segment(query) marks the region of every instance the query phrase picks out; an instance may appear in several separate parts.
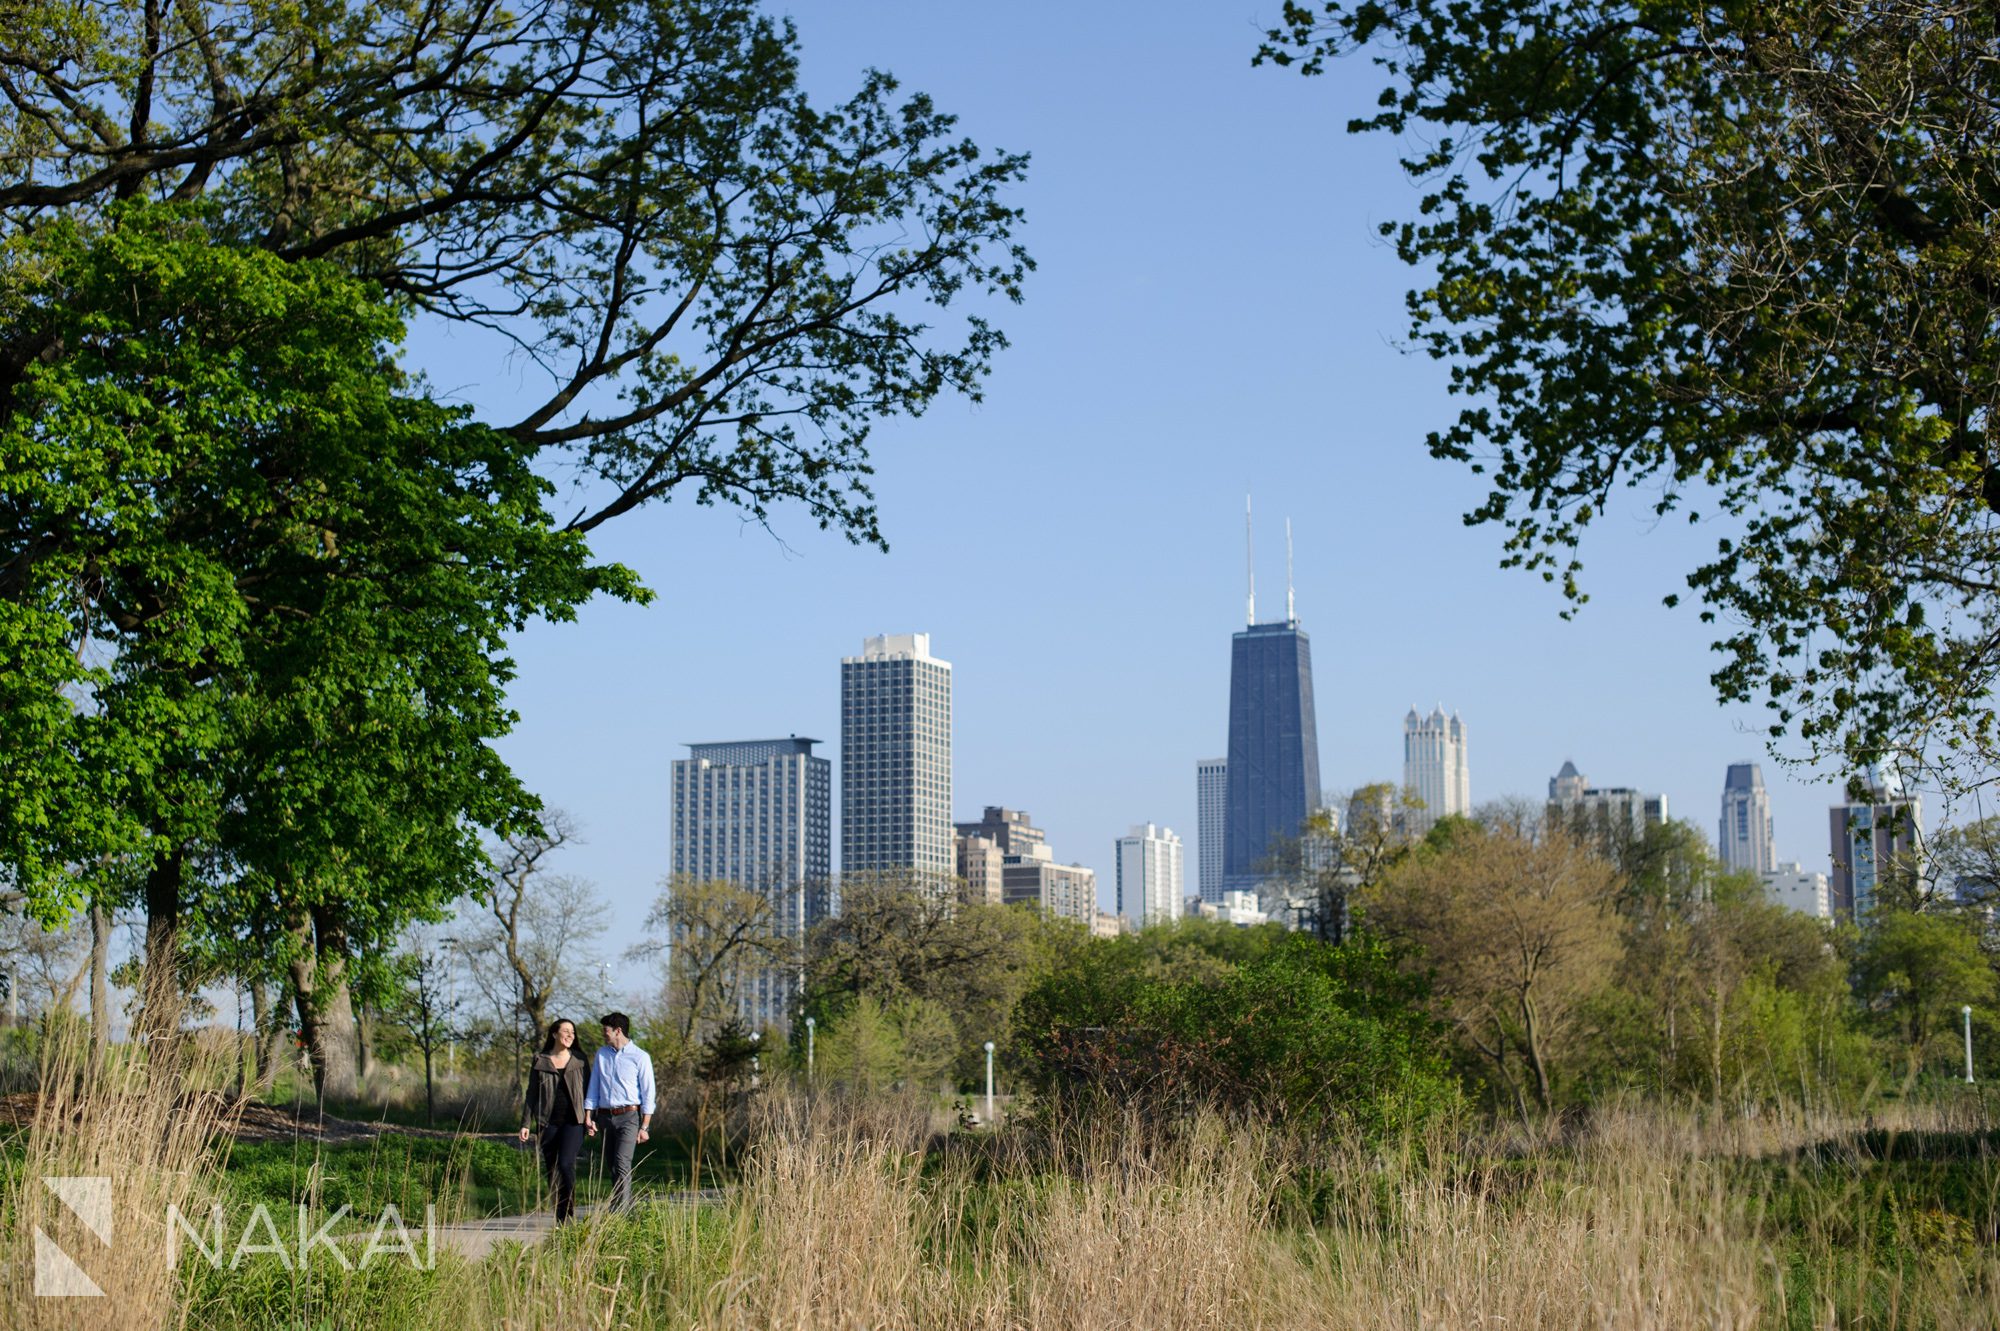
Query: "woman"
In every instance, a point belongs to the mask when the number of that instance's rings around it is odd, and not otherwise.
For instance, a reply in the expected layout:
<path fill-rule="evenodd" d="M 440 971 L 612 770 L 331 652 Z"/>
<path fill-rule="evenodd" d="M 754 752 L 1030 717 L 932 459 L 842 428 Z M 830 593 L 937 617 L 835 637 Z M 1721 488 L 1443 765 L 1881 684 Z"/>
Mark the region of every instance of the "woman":
<path fill-rule="evenodd" d="M 587 1063 L 576 1048 L 576 1026 L 565 1018 L 550 1023 L 541 1051 L 535 1057 L 529 1075 L 525 1101 L 526 1122 L 520 1130 L 520 1141 L 527 1142 L 532 1134 L 538 1135 L 540 1160 L 553 1188 L 557 1224 L 573 1218 L 576 1163 L 583 1138 Z"/>

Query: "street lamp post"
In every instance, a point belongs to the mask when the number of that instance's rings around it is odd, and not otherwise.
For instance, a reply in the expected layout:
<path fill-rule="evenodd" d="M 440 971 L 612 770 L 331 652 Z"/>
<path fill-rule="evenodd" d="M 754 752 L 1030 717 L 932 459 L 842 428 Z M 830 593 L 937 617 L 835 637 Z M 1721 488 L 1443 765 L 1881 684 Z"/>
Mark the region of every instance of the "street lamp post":
<path fill-rule="evenodd" d="M 1965 1005 L 1961 1008 L 1964 1026 L 1964 1032 L 1966 1067 L 1965 1079 L 1968 1084 L 1974 1084 L 1974 1075 L 1971 1022 L 1972 1009 L 1970 1005 Z"/>
<path fill-rule="evenodd" d="M 815 1047 L 815 1032 L 816 1022 L 812 1016 L 807 1016 L 805 1020 L 808 1036 L 808 1084 L 812 1084 L 814 1073 Z"/>
<path fill-rule="evenodd" d="M 985 1101 L 986 1121 L 990 1128 L 994 1122 L 994 1065 L 995 1043 L 989 1039 L 984 1045 L 986 1060 Z"/>

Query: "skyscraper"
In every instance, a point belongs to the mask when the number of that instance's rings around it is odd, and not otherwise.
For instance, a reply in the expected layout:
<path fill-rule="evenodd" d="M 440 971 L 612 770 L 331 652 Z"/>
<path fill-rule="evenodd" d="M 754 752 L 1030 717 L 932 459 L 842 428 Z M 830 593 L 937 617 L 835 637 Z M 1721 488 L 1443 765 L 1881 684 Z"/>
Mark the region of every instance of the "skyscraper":
<path fill-rule="evenodd" d="M 1743 762 L 1728 766 L 1721 802 L 1721 813 L 1717 846 L 1722 862 L 1729 870 L 1763 875 L 1772 872 L 1775 866 L 1770 800 L 1757 762 Z"/>
<path fill-rule="evenodd" d="M 1202 901 L 1220 901 L 1223 888 L 1227 759 L 1214 758 L 1197 761 L 1197 777 L 1198 893 Z"/>
<path fill-rule="evenodd" d="M 1465 727 L 1457 714 L 1447 717 L 1440 703 L 1429 716 L 1421 716 L 1413 705 L 1405 718 L 1404 788 L 1414 792 L 1424 806 L 1413 814 L 1414 830 L 1420 833 L 1445 816 L 1469 814 L 1470 806 Z"/>
<path fill-rule="evenodd" d="M 1000 852 L 1002 899 L 1005 904 L 1031 904 L 1049 914 L 1072 919 L 1094 927 L 1098 911 L 1095 871 L 1080 865 L 1056 863 L 1043 830 L 1035 826 L 1026 812 L 999 806 L 985 806 L 981 821 L 955 823 L 956 836 L 961 847 L 980 840 L 993 844 Z"/>
<path fill-rule="evenodd" d="M 1870 768 L 1865 778 L 1865 798 L 1829 809 L 1832 869 L 1829 886 L 1829 906 L 1836 916 L 1850 919 L 1865 918 L 1873 908 L 1884 880 L 1894 875 L 1912 882 L 1921 877 L 1921 801 L 1906 792 L 1899 775 L 1892 769 Z"/>
<path fill-rule="evenodd" d="M 1606 856 L 1621 862 L 1633 844 L 1643 839 L 1648 828 L 1664 824 L 1669 818 L 1668 799 L 1663 793 L 1650 793 L 1624 787 L 1592 787 L 1571 761 L 1567 761 L 1549 783 L 1548 820 L 1569 830 L 1575 836 L 1595 843 Z"/>
<path fill-rule="evenodd" d="M 1116 909 L 1135 928 L 1177 920 L 1181 915 L 1183 887 L 1182 841 L 1172 830 L 1149 823 L 1134 826 L 1128 834 L 1116 841 Z"/>
<path fill-rule="evenodd" d="M 952 795 L 952 704 L 950 663 L 932 657 L 928 633 L 867 637 L 861 655 L 842 660 L 842 750 L 841 755 L 842 873 L 849 874 L 904 868 L 945 890 L 954 872 L 954 845 L 950 814 Z"/>
<path fill-rule="evenodd" d="M 1321 795 L 1309 636 L 1299 627 L 1288 578 L 1286 619 L 1262 624 L 1255 620 L 1254 563 L 1247 603 L 1247 627 L 1233 635 L 1226 779 L 1223 872 L 1225 889 L 1255 890 L 1270 875 L 1268 860 L 1286 839 L 1300 836 Z"/>
<path fill-rule="evenodd" d="M 830 873 L 830 763 L 811 752 L 816 740 L 794 736 L 783 739 L 689 744 L 690 756 L 672 763 L 671 864 L 675 879 L 726 880 L 752 888 L 772 898 L 779 932 L 798 944 L 827 910 Z M 765 971 L 744 978 L 738 1006 L 752 1026 L 787 1026 L 798 980 L 796 973 Z"/>

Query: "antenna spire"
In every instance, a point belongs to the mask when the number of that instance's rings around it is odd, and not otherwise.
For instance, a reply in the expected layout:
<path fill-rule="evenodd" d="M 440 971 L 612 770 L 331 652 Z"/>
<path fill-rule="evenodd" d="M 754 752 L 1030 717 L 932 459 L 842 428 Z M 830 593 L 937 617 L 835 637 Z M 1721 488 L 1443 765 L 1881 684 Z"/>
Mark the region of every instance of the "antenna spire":
<path fill-rule="evenodd" d="M 1295 603 L 1293 581 L 1293 552 L 1291 522 L 1288 516 L 1286 520 L 1287 578 L 1286 601 L 1286 617 L 1289 624 L 1296 624 Z"/>
<path fill-rule="evenodd" d="M 1246 605 L 1247 624 L 1252 626 L 1256 624 L 1254 561 L 1254 541 L 1251 512 L 1251 496 L 1246 493 L 1246 565 L 1248 590 Z"/>

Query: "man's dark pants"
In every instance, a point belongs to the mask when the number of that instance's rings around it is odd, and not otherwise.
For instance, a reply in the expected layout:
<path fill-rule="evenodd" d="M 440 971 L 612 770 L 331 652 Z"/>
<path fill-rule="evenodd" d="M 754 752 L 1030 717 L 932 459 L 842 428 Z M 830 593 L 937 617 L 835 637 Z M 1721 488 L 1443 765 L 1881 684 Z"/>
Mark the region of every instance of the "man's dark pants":
<path fill-rule="evenodd" d="M 610 1207 L 616 1211 L 630 1207 L 633 1160 L 642 1114 L 636 1111 L 613 1115 L 599 1110 L 595 1117 L 602 1143 L 603 1158 L 608 1166 L 611 1177 Z"/>

